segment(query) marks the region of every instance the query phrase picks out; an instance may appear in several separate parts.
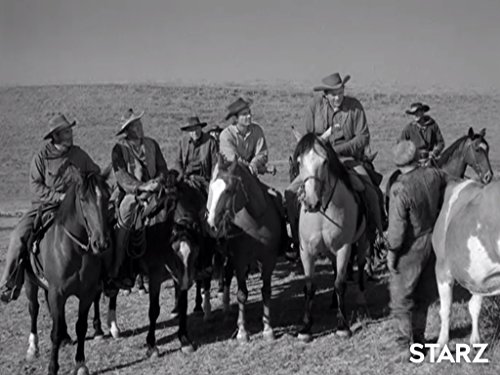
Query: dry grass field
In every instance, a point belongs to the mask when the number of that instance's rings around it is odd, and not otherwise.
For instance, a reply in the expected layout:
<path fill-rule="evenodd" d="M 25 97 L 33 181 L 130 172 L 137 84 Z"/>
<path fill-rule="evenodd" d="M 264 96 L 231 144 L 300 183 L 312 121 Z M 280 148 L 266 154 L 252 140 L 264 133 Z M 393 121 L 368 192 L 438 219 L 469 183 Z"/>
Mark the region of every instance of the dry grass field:
<path fill-rule="evenodd" d="M 326 374 L 498 374 L 500 370 L 500 350 L 497 345 L 500 329 L 500 309 L 495 299 L 486 300 L 481 323 L 484 341 L 491 343 L 487 356 L 491 362 L 485 365 L 469 364 L 392 364 L 386 348 L 388 344 L 388 302 L 387 279 L 367 285 L 367 311 L 355 305 L 356 286 L 349 284 L 347 307 L 355 335 L 349 339 L 339 339 L 333 334 L 336 324 L 334 312 L 329 308 L 332 281 L 327 264 L 318 265 L 314 339 L 310 344 L 301 343 L 293 336 L 303 309 L 301 269 L 283 262 L 278 265 L 273 278 L 273 320 L 278 339 L 268 343 L 259 335 L 261 310 L 260 281 L 256 275 L 250 277 L 248 307 L 250 343 L 241 346 L 231 338 L 236 322 L 237 309 L 234 304 L 231 314 L 224 318 L 216 291 L 212 289 L 213 320 L 207 323 L 191 314 L 188 321 L 191 336 L 200 346 L 192 355 L 181 354 L 175 333 L 177 321 L 169 319 L 169 312 L 173 306 L 171 285 L 167 283 L 161 297 L 161 310 L 157 335 L 161 356 L 156 359 L 145 358 L 145 341 L 148 322 L 147 312 L 148 298 L 137 294 L 118 297 L 118 318 L 123 334 L 121 339 L 92 340 L 93 330 L 89 328 L 86 350 L 87 364 L 92 374 Z M 169 165 L 173 163 L 180 134 L 178 128 L 193 112 L 211 124 L 224 125 L 225 106 L 240 94 L 254 99 L 254 119 L 264 127 L 270 150 L 270 160 L 278 169 L 277 177 L 266 176 L 265 181 L 282 190 L 288 181 L 288 157 L 295 143 L 289 126 L 302 130 L 302 112 L 311 95 L 310 91 L 287 87 L 243 86 L 221 86 L 181 87 L 150 85 L 72 85 L 60 86 L 0 88 L 0 268 L 3 268 L 9 233 L 17 219 L 16 215 L 29 206 L 28 175 L 29 162 L 35 149 L 39 147 L 50 112 L 63 111 L 80 122 L 75 131 L 75 143 L 83 147 L 102 167 L 109 162 L 115 133 L 119 128 L 121 113 L 129 107 L 145 111 L 144 120 L 145 132 L 158 140 Z M 387 173 L 394 170 L 389 155 L 403 125 L 409 122 L 403 111 L 413 101 L 424 101 L 431 106 L 431 114 L 441 126 L 447 145 L 473 127 L 477 131 L 485 127 L 491 148 L 490 157 L 495 174 L 500 172 L 500 95 L 441 93 L 418 95 L 410 93 L 347 90 L 364 103 L 371 130 L 373 151 L 380 151 L 375 163 L 380 172 Z M 17 302 L 0 306 L 0 374 L 38 374 L 46 372 L 50 347 L 50 322 L 45 303 L 41 305 L 39 324 L 41 357 L 31 364 L 24 360 L 29 330 L 29 317 L 26 298 L 22 296 Z M 452 319 L 451 343 L 468 342 L 470 323 L 467 307 L 468 295 L 462 290 L 457 290 Z M 433 304 L 427 328 L 427 339 L 436 340 L 439 330 L 439 304 Z M 60 354 L 61 373 L 70 373 L 76 347 L 65 347 Z M 69 300 L 66 312 L 70 333 L 74 338 L 75 300 Z M 233 284 L 232 303 L 236 304 Z"/>

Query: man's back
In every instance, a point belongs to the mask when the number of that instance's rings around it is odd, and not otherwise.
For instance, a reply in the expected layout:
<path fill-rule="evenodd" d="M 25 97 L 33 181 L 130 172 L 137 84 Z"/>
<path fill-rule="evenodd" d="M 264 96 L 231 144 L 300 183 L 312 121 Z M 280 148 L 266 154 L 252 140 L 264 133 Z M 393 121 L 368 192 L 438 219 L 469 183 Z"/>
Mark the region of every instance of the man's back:
<path fill-rule="evenodd" d="M 396 248 L 401 246 L 402 242 L 411 240 L 431 231 L 434 225 L 440 210 L 442 202 L 443 193 L 446 183 L 446 179 L 443 172 L 434 168 L 417 168 L 409 172 L 401 175 L 392 186 L 390 192 L 388 240 L 391 246 Z"/>

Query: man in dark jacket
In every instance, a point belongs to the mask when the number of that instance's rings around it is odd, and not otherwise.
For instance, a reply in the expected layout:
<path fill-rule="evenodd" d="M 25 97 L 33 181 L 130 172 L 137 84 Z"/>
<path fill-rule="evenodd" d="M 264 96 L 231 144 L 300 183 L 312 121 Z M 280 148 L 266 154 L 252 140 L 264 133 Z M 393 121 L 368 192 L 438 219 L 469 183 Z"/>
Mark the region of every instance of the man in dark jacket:
<path fill-rule="evenodd" d="M 189 136 L 184 137 L 180 140 L 178 156 L 176 162 L 176 168 L 188 183 L 190 183 L 201 191 L 208 192 L 208 188 L 213 168 L 217 162 L 217 156 L 218 148 L 216 140 L 208 134 L 203 132 L 203 127 L 207 126 L 206 122 L 200 122 L 199 117 L 189 117 L 187 125 L 181 127 L 181 131 L 189 132 Z"/>
<path fill-rule="evenodd" d="M 426 168 L 418 167 L 416 162 L 417 156 L 416 146 L 410 141 L 400 141 L 395 149 L 395 162 L 401 173 L 390 189 L 389 214 L 389 224 L 387 235 L 389 245 L 388 266 L 391 273 L 390 288 L 391 300 L 390 305 L 397 337 L 396 340 L 397 346 L 396 361 L 409 360 L 409 347 L 412 342 L 424 343 L 424 337 L 428 307 L 437 294 L 434 270 L 435 260 L 431 240 L 432 231 L 440 210 L 447 178 L 443 171 L 433 168 Z"/>
<path fill-rule="evenodd" d="M 40 207 L 45 211 L 54 210 L 63 199 L 71 181 L 64 173 L 64 166 L 70 164 L 76 167 L 82 174 L 90 172 L 99 172 L 99 168 L 87 153 L 77 146 L 73 145 L 73 133 L 72 128 L 77 122 L 70 123 L 63 114 L 56 114 L 49 122 L 49 131 L 43 138 L 50 140 L 33 158 L 31 164 L 29 178 L 30 191 L 32 196 L 32 208 L 22 216 L 11 235 L 6 261 L 6 265 L 0 281 L 0 298 L 4 303 L 17 299 L 23 284 L 24 271 L 19 265 L 20 260 L 24 257 L 27 251 L 27 243 L 32 232 L 35 219 Z"/>
<path fill-rule="evenodd" d="M 159 214 L 147 222 L 142 222 L 139 216 L 142 210 L 153 201 L 166 178 L 167 170 L 167 164 L 157 142 L 151 138 L 144 136 L 143 127 L 141 120 L 143 113 L 135 114 L 131 108 L 122 118 L 123 123 L 117 135 L 122 137 L 112 149 L 112 165 L 118 187 L 113 195 L 115 203 L 118 208 L 118 221 L 116 231 L 116 238 L 114 262 L 111 273 L 111 278 L 117 277 L 128 247 L 129 236 L 132 229 L 138 229 L 144 225 L 152 225 L 162 220 Z M 121 285 L 125 287 L 132 285 Z"/>
<path fill-rule="evenodd" d="M 419 160 L 426 160 L 430 158 L 434 159 L 439 157 L 445 146 L 444 140 L 442 134 L 438 125 L 433 118 L 425 114 L 430 108 L 428 105 L 419 102 L 411 104 L 410 109 L 406 110 L 406 114 L 413 116 L 414 120 L 406 126 L 401 133 L 400 140 L 410 140 L 416 145 Z"/>

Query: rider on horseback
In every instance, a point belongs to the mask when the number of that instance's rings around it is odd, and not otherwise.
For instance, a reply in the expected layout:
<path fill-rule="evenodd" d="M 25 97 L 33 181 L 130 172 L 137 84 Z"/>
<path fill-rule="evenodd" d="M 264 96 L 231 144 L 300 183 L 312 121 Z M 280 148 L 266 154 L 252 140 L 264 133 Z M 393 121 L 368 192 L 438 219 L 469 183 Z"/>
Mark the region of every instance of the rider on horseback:
<path fill-rule="evenodd" d="M 109 276 L 114 280 L 118 276 L 123 260 L 128 249 L 130 232 L 135 229 L 140 230 L 146 225 L 152 225 L 162 218 L 154 218 L 146 223 L 142 214 L 156 204 L 157 193 L 161 190 L 162 184 L 167 176 L 167 165 L 160 148 L 157 142 L 151 138 L 144 136 L 143 128 L 141 120 L 143 113 L 136 115 L 130 108 L 122 118 L 123 122 L 117 135 L 124 135 L 112 149 L 112 165 L 117 184 L 113 197 L 117 210 L 118 220 L 116 230 L 116 237 L 114 261 L 113 267 Z M 131 287 L 133 282 L 127 278 L 132 275 L 125 274 L 122 278 L 124 288 Z"/>
<path fill-rule="evenodd" d="M 32 208 L 23 215 L 11 235 L 6 261 L 6 265 L 0 283 L 0 301 L 7 302 L 17 299 L 23 284 L 24 276 L 24 270 L 19 262 L 26 257 L 28 241 L 33 231 L 34 222 L 40 211 L 44 213 L 55 210 L 63 199 L 71 181 L 61 169 L 71 164 L 77 168 L 81 173 L 96 172 L 100 170 L 88 154 L 79 147 L 73 144 L 73 133 L 72 128 L 77 122 L 70 123 L 63 114 L 56 114 L 49 122 L 49 132 L 43 137 L 50 140 L 32 159 L 29 176 L 30 182 L 30 189 L 32 196 Z"/>
<path fill-rule="evenodd" d="M 176 168 L 180 173 L 180 177 L 204 194 L 207 194 L 213 168 L 217 162 L 218 145 L 215 139 L 207 133 L 203 132 L 202 128 L 206 126 L 207 122 L 200 122 L 199 117 L 190 117 L 188 120 L 188 125 L 181 127 L 181 131 L 189 132 L 189 136 L 182 138 L 179 144 L 179 150 L 176 162 Z"/>
<path fill-rule="evenodd" d="M 231 124 L 220 133 L 220 154 L 229 161 L 237 160 L 248 167 L 251 172 L 255 175 L 268 173 L 267 163 L 268 159 L 268 150 L 266 141 L 262 127 L 252 121 L 252 116 L 250 108 L 252 101 L 248 99 L 239 98 L 227 107 L 228 111 L 225 120 L 231 120 Z M 283 240 L 287 241 L 285 211 L 283 205 L 283 199 L 280 193 L 261 182 L 265 189 L 269 194 L 277 209 L 282 219 L 283 228 L 282 229 Z M 289 244 L 284 244 L 283 248 L 287 249 Z"/>
<path fill-rule="evenodd" d="M 432 117 L 424 114 L 431 108 L 428 105 L 418 102 L 411 104 L 410 109 L 406 110 L 406 114 L 414 116 L 414 120 L 406 126 L 401 133 L 400 140 L 410 140 L 416 145 L 419 160 L 426 162 L 435 159 L 439 157 L 445 146 L 444 140 L 439 127 Z"/>
<path fill-rule="evenodd" d="M 349 96 L 344 96 L 344 88 L 350 76 L 346 76 L 342 79 L 339 73 L 335 73 L 324 78 L 320 86 L 314 87 L 313 91 L 322 91 L 322 95 L 315 97 L 306 110 L 305 123 L 306 131 L 315 133 L 323 139 L 329 142 L 338 155 L 340 159 L 349 170 L 354 170 L 363 182 L 358 188 L 363 191 L 369 215 L 377 229 L 382 233 L 386 221 L 383 206 L 383 198 L 382 193 L 378 187 L 381 177 L 375 170 L 371 162 L 374 156 L 370 157 L 364 153 L 369 146 L 370 135 L 363 106 L 357 99 Z M 296 206 L 298 190 L 303 183 L 298 176 L 285 191 L 285 196 L 294 245 L 294 249 L 298 254 L 298 214 Z M 351 174 L 351 179 L 358 180 L 357 186 L 361 181 Z"/>

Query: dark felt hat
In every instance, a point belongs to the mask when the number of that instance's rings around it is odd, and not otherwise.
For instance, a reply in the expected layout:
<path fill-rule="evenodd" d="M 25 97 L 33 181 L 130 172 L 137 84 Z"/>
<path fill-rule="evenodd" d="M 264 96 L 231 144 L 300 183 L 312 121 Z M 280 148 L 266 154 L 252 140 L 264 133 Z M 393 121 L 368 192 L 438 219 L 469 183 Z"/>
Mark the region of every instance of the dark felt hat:
<path fill-rule="evenodd" d="M 235 101 L 228 106 L 227 108 L 228 112 L 225 118 L 227 120 L 231 117 L 236 115 L 243 110 L 249 108 L 253 102 L 251 99 L 244 99 L 240 97 Z"/>
<path fill-rule="evenodd" d="M 333 90 L 338 89 L 344 87 L 346 83 L 351 79 L 350 75 L 346 75 L 342 80 L 342 78 L 339 73 L 334 73 L 322 79 L 322 84 L 313 88 L 313 91 L 318 91 Z"/>
<path fill-rule="evenodd" d="M 192 131 L 199 127 L 202 128 L 206 126 L 208 124 L 205 122 L 200 122 L 199 118 L 197 116 L 193 116 L 188 118 L 188 124 L 180 128 L 181 131 Z"/>
<path fill-rule="evenodd" d="M 48 132 L 44 135 L 43 139 L 47 139 L 51 138 L 53 134 L 60 131 L 65 129 L 70 128 L 76 125 L 76 121 L 70 122 L 69 122 L 64 114 L 60 113 L 59 113 L 55 115 L 49 120 L 49 125 L 48 123 L 49 128 Z"/>

